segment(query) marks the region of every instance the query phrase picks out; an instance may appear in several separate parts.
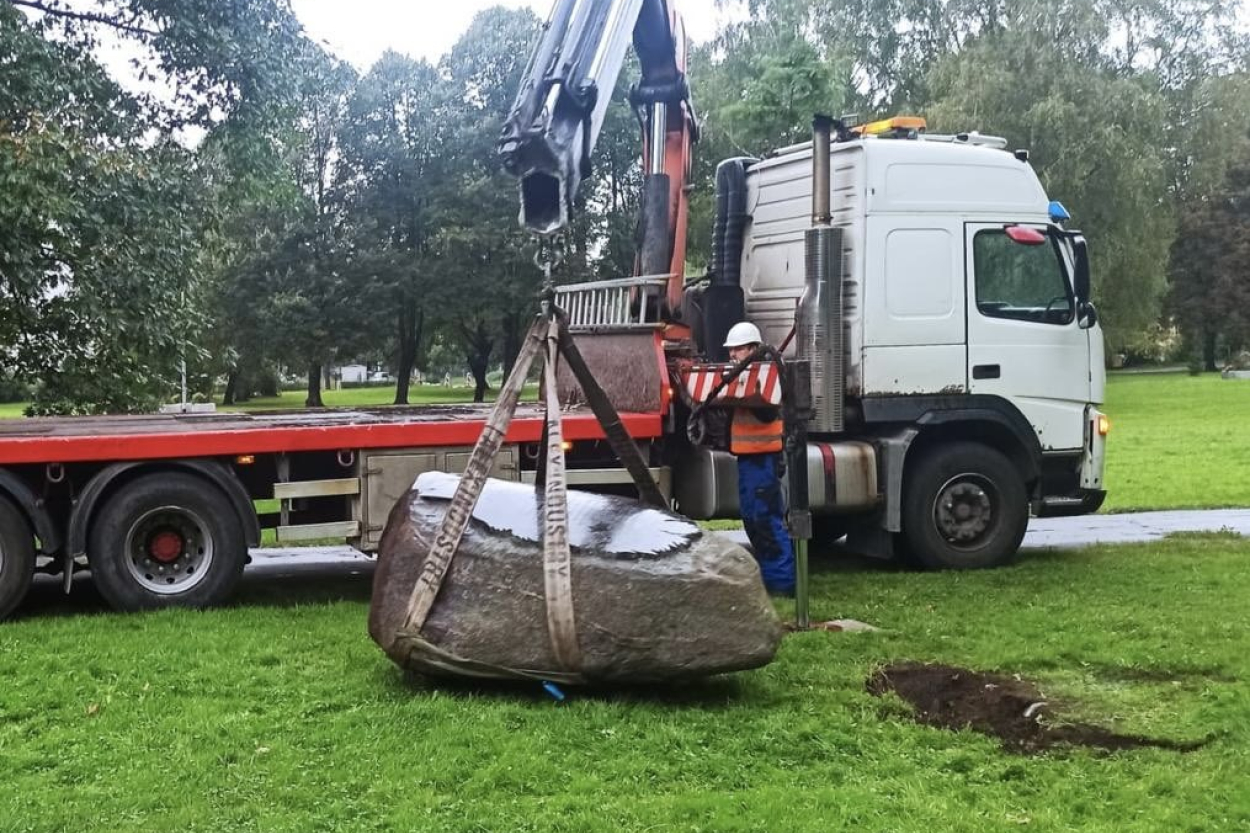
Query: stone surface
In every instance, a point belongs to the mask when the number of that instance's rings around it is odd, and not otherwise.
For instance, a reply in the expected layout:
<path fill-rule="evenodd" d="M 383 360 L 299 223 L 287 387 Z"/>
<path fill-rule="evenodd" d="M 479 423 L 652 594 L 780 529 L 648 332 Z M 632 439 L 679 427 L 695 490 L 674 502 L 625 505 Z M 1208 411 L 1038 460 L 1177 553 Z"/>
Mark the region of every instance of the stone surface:
<path fill-rule="evenodd" d="M 696 523 L 632 499 L 569 491 L 569 506 L 574 616 L 582 658 L 580 668 L 561 668 L 556 661 L 548 633 L 536 492 L 532 486 L 489 480 L 419 639 L 403 630 L 409 598 L 458 479 L 453 475 L 426 473 L 392 511 L 380 546 L 369 625 L 371 636 L 398 665 L 426 674 L 549 679 L 568 682 L 641 682 L 686 678 L 760 667 L 773 659 L 783 631 L 762 585 L 756 563 L 746 550 L 723 537 L 702 532 Z"/>

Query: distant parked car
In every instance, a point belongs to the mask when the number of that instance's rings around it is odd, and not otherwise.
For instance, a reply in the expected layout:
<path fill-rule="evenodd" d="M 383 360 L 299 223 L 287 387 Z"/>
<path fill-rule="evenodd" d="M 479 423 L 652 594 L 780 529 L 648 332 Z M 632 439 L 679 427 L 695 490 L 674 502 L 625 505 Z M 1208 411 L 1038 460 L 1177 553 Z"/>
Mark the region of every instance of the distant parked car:
<path fill-rule="evenodd" d="M 347 383 L 362 383 L 366 381 L 368 377 L 368 373 L 367 366 L 362 364 L 343 365 L 339 370 L 341 381 Z"/>

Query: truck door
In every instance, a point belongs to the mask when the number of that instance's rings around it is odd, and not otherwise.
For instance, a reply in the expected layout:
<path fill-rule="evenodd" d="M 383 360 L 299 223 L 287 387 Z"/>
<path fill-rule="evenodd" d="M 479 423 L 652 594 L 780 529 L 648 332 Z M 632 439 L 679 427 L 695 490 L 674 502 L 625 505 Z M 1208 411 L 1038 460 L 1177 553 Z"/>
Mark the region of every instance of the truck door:
<path fill-rule="evenodd" d="M 1040 224 L 969 223 L 966 227 L 968 346 L 968 384 L 970 393 L 999 396 L 1013 403 L 1033 425 L 1044 451 L 1082 448 L 1085 404 L 1090 401 L 1089 338 L 1078 326 L 1072 282 L 1058 241 Z"/>
<path fill-rule="evenodd" d="M 864 252 L 863 333 L 863 390 L 871 395 L 962 394 L 967 388 L 964 270 L 961 221 L 949 217 L 884 215 L 868 217 Z"/>

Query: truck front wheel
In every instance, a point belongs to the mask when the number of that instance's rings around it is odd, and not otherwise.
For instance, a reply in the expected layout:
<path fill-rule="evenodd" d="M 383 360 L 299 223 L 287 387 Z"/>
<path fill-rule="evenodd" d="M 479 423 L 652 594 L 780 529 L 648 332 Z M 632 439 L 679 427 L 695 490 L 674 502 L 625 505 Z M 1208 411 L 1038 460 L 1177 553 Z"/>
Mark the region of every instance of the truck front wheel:
<path fill-rule="evenodd" d="M 186 473 L 166 473 L 145 475 L 125 485 L 97 511 L 89 536 L 88 555 L 92 576 L 100 593 L 116 610 L 129 611 L 167 607 L 205 607 L 227 600 L 241 576 L 247 553 L 243 531 L 229 500 L 214 485 Z"/>
<path fill-rule="evenodd" d="M 24 517 L 14 504 L 4 497 L 0 497 L 0 620 L 7 618 L 25 597 L 32 583 L 35 563 L 34 537 Z"/>
<path fill-rule="evenodd" d="M 921 566 L 937 569 L 969 569 L 1001 566 L 1013 560 L 1029 523 L 1026 487 L 1020 475 L 1004 455 L 991 447 L 971 442 L 956 442 L 926 450 L 910 469 L 903 491 L 902 520 L 904 539 L 911 557 Z"/>

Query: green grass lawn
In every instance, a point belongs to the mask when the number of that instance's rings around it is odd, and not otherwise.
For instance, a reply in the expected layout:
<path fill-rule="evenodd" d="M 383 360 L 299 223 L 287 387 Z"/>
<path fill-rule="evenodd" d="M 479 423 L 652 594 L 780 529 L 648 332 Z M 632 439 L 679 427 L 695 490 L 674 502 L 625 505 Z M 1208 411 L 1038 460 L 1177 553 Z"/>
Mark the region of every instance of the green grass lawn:
<path fill-rule="evenodd" d="M 1205 508 L 1250 505 L 1250 381 L 1221 379 L 1216 373 L 1194 377 L 1184 373 L 1161 374 L 1114 374 L 1109 377 L 1106 408 L 1113 426 L 1108 438 L 1106 481 L 1109 495 L 1103 511 L 1172 508 Z"/>
<path fill-rule="evenodd" d="M 678 689 L 582 694 L 559 706 L 534 686 L 487 688 L 427 685 L 406 679 L 365 636 L 368 581 L 325 583 L 294 579 L 248 586 L 232 609 L 115 616 L 79 593 L 67 602 L 50 586 L 41 586 L 18 620 L 0 626 L 0 829 L 7 831 L 815 831 L 1229 831 L 1250 829 L 1250 654 L 1245 649 L 1244 612 L 1250 604 L 1250 543 L 1227 535 L 1181 536 L 1154 544 L 1028 555 L 1017 567 L 992 572 L 919 574 L 859 563 L 823 564 L 814 577 L 814 615 L 863 619 L 889 630 L 874 634 L 810 632 L 787 637 L 776 662 L 763 670 Z M 914 725 L 902 700 L 867 695 L 864 681 L 878 666 L 899 659 L 931 661 L 1031 677 L 1062 713 L 1124 732 L 1209 744 L 1189 754 L 1151 748 L 1116 753 L 1064 748 L 1034 758 L 1005 752 L 990 737 Z"/>

